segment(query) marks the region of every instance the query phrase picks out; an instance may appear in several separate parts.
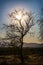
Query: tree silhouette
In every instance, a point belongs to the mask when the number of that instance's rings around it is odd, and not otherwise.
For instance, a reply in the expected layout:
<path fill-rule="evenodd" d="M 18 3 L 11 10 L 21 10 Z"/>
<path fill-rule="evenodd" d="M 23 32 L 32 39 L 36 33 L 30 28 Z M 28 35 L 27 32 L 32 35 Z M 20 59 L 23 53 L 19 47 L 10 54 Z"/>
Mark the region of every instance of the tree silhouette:
<path fill-rule="evenodd" d="M 43 42 L 43 8 L 41 8 L 41 9 L 40 17 L 38 21 L 39 23 L 39 27 L 40 31 L 39 34 L 40 32 L 40 37 L 39 37 L 41 42 L 42 40 Z"/>
<path fill-rule="evenodd" d="M 18 30 L 16 29 L 15 25 L 11 24 L 8 25 L 4 24 L 3 24 L 6 31 L 6 40 L 8 40 L 12 43 L 10 43 L 12 47 L 13 44 L 13 46 L 17 46 L 17 43 L 21 42 L 19 41 L 20 39 L 20 35 L 19 37 L 20 33 L 19 35 L 17 34 Z"/>
<path fill-rule="evenodd" d="M 10 24 L 11 22 L 11 24 L 8 25 L 4 24 L 6 28 L 7 31 L 6 32 L 7 37 L 10 38 L 11 38 L 11 42 L 15 41 L 14 42 L 14 44 L 18 43 L 19 41 L 21 43 L 20 48 L 21 48 L 20 55 L 21 53 L 21 58 L 22 64 L 24 62 L 23 53 L 22 54 L 23 50 L 23 38 L 34 24 L 34 20 L 32 12 L 29 12 L 29 13 L 23 9 L 19 9 L 17 10 L 17 9 L 8 14 L 11 20 Z M 14 40 L 17 39 L 16 41 Z"/>

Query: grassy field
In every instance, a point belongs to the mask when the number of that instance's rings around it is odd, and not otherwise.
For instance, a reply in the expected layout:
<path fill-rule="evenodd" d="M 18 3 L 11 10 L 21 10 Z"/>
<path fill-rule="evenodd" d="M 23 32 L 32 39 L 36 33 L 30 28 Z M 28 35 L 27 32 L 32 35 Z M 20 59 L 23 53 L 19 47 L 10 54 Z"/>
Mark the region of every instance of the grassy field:
<path fill-rule="evenodd" d="M 2 64 L 7 65 L 43 65 L 43 47 L 41 48 L 33 48 L 31 47 L 32 48 L 24 47 L 23 50 L 24 62 L 25 63 L 21 63 L 20 52 L 20 48 L 8 47 L 4 48 L 6 47 L 0 47 L 0 65 L 4 65 Z"/>

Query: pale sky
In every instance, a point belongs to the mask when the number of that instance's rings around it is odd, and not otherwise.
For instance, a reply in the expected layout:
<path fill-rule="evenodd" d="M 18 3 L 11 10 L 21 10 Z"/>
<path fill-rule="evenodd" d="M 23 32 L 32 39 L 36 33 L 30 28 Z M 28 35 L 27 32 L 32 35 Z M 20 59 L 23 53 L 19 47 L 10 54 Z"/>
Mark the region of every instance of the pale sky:
<path fill-rule="evenodd" d="M 6 24 L 9 23 L 8 16 L 9 11 L 10 11 L 17 7 L 18 9 L 18 7 L 23 8 L 29 11 L 30 10 L 36 14 L 34 15 L 37 15 L 35 19 L 36 20 L 39 15 L 41 7 L 43 6 L 43 0 L 0 0 L 0 33 L 0 37 L 4 37 L 5 35 L 5 34 L 4 30 L 1 30 L 1 28 L 4 26 L 2 26 L 5 22 Z M 39 27 L 37 23 L 29 30 L 34 33 L 34 34 L 30 36 L 30 34 L 28 32 L 27 34 L 24 38 L 24 42 L 30 43 L 31 41 L 32 43 L 35 42 L 33 43 L 40 42 L 38 39 L 39 33 Z"/>

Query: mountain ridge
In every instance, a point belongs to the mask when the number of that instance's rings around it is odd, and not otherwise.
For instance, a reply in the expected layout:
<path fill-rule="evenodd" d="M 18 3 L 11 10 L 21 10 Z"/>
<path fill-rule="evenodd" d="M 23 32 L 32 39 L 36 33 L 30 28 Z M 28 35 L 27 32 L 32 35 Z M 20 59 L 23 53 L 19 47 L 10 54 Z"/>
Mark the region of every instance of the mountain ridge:
<path fill-rule="evenodd" d="M 32 43 L 25 43 L 24 42 L 23 47 L 43 47 L 43 42 L 42 44 Z"/>

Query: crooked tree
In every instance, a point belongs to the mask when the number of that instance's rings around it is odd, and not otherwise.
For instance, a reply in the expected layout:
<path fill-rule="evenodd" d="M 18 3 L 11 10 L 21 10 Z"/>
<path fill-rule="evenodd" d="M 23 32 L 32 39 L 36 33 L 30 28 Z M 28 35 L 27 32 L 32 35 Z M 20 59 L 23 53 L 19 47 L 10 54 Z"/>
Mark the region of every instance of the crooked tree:
<path fill-rule="evenodd" d="M 7 30 L 7 37 L 8 37 L 14 40 L 14 43 L 15 43 L 15 39 L 18 39 L 20 41 L 21 45 L 20 45 L 20 48 L 21 48 L 21 61 L 22 61 L 22 64 L 24 62 L 23 53 L 22 52 L 23 51 L 23 38 L 34 24 L 34 18 L 33 18 L 33 15 L 32 12 L 28 12 L 23 9 L 16 9 L 8 14 L 11 21 L 10 21 L 10 24 L 9 25 L 5 25 L 7 27 L 8 30 Z M 9 33 L 9 32 L 11 32 Z M 15 32 L 16 32 L 16 33 Z M 15 34 L 14 34 L 15 33 Z M 17 43 L 17 42 L 16 43 Z"/>

